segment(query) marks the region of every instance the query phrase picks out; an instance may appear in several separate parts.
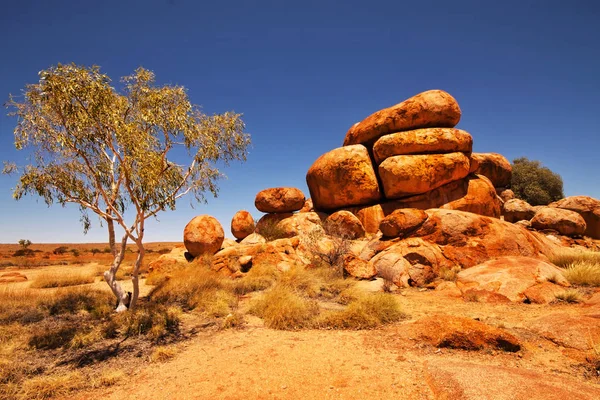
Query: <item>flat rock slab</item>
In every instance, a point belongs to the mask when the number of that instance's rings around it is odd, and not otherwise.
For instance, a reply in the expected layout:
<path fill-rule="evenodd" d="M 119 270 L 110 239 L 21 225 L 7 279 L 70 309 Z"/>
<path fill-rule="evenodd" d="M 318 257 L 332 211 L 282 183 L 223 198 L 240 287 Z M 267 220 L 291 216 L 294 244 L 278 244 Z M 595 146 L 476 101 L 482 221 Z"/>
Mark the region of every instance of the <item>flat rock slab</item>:
<path fill-rule="evenodd" d="M 559 345 L 566 347 L 584 351 L 592 350 L 592 343 L 600 343 L 600 314 L 578 315 L 572 315 L 565 313 L 553 313 L 533 320 L 526 323 L 526 328 L 537 333 L 547 339 Z"/>
<path fill-rule="evenodd" d="M 600 387 L 592 384 L 587 384 L 573 379 L 560 376 L 538 373 L 530 370 L 454 361 L 437 360 L 425 363 L 425 373 L 427 382 L 433 392 L 436 399 L 467 400 L 563 400 L 571 399 L 586 400 L 596 400 L 600 398 Z"/>

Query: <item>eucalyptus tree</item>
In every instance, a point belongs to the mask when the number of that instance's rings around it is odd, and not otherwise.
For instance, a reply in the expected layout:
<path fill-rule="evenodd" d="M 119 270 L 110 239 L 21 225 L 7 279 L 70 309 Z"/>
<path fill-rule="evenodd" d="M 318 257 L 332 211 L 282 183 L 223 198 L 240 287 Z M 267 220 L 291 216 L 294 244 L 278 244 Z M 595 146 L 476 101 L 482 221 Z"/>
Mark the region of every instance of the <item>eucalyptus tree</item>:
<path fill-rule="evenodd" d="M 234 160 L 245 161 L 250 140 L 240 114 L 232 112 L 208 115 L 191 103 L 184 86 L 158 85 L 152 72 L 140 67 L 132 75 L 122 78 L 119 91 L 111 85 L 111 79 L 96 66 L 59 65 L 39 72 L 39 82 L 27 85 L 20 96 L 10 96 L 6 105 L 17 121 L 14 133 L 16 150 L 31 150 L 30 162 L 23 166 L 5 162 L 3 173 L 16 173 L 19 179 L 12 195 L 18 200 L 27 194 L 38 195 L 49 205 L 74 203 L 79 206 L 84 233 L 91 227 L 90 213 L 96 214 L 107 227 L 109 245 L 115 260 L 103 276 L 117 299 L 117 311 L 135 307 L 139 294 L 139 270 L 145 255 L 143 242 L 146 221 L 161 211 L 175 209 L 177 200 L 189 193 L 202 202 L 207 191 L 217 196 L 217 181 L 222 175 L 218 168 Z M 134 242 L 139 249 L 132 273 L 133 292 L 130 297 L 115 278 L 123 259 L 128 241 Z M 121 227 L 122 236 L 117 241 L 115 227 Z"/>

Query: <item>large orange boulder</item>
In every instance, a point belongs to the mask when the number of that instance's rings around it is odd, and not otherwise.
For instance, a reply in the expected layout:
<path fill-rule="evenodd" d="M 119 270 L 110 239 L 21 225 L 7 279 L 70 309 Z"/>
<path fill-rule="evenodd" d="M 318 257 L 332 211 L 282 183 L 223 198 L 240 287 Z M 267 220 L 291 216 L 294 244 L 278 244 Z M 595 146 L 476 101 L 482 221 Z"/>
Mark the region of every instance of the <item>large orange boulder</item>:
<path fill-rule="evenodd" d="M 254 220 L 252 216 L 249 212 L 244 210 L 239 210 L 233 217 L 231 223 L 231 231 L 234 237 L 241 240 L 245 238 L 254 232 L 255 228 L 255 224 Z"/>
<path fill-rule="evenodd" d="M 503 206 L 502 214 L 504 215 L 504 219 L 509 222 L 517 222 L 523 220 L 530 220 L 536 214 L 533 208 L 530 204 L 523 200 L 517 199 L 512 199 L 505 202 Z"/>
<path fill-rule="evenodd" d="M 456 210 L 433 209 L 425 211 L 429 217 L 425 223 L 410 236 L 419 237 L 428 242 L 441 245 L 445 258 L 464 268 L 469 268 L 493 258 L 504 256 L 525 256 L 546 259 L 557 247 L 543 235 L 536 232 L 531 232 L 524 228 L 498 219 Z"/>
<path fill-rule="evenodd" d="M 365 236 L 365 229 L 360 221 L 353 213 L 344 210 L 340 210 L 327 217 L 324 224 L 325 230 L 329 235 L 342 237 L 350 239 L 357 239 Z"/>
<path fill-rule="evenodd" d="M 395 199 L 428 192 L 443 185 L 466 177 L 469 172 L 469 158 L 462 153 L 456 152 L 447 154 L 417 155 L 405 155 L 389 157 L 379 165 L 379 174 L 385 195 L 389 199 Z"/>
<path fill-rule="evenodd" d="M 366 232 L 373 233 L 377 232 L 383 219 L 397 209 L 408 208 L 417 208 L 423 210 L 434 208 L 453 209 L 491 217 L 499 218 L 501 209 L 500 201 L 496 194 L 493 186 L 489 180 L 482 176 L 469 175 L 467 178 L 449 183 L 424 194 L 409 197 L 399 200 L 395 200 L 369 206 L 348 208 L 359 218 L 365 228 Z"/>
<path fill-rule="evenodd" d="M 562 287 L 568 287 L 569 283 L 563 275 L 561 269 L 552 264 L 536 258 L 517 256 L 507 256 L 493 259 L 459 272 L 457 279 L 457 285 L 462 292 L 468 294 L 470 290 L 475 293 L 490 292 L 499 294 L 514 302 L 522 302 L 528 300 L 528 291 L 537 286 L 547 284 L 555 287 L 556 293 L 563 291 Z M 544 298 L 536 295 L 535 302 L 548 302 L 554 300 L 554 295 Z"/>
<path fill-rule="evenodd" d="M 473 141 L 471 135 L 467 132 L 459 129 L 449 128 L 430 128 L 396 133 L 383 136 L 376 141 L 373 148 L 374 157 L 378 165 L 387 158 L 398 155 L 445 153 L 461 152 L 466 153 L 471 153 Z"/>
<path fill-rule="evenodd" d="M 471 158 L 478 167 L 472 171 L 479 175 L 483 175 L 490 179 L 494 187 L 506 187 L 510 186 L 512 171 L 512 167 L 509 161 L 502 155 L 495 153 L 472 153 Z"/>
<path fill-rule="evenodd" d="M 347 133 L 344 141 L 344 145 L 362 144 L 371 143 L 382 136 L 391 133 L 421 128 L 436 127 L 453 127 L 460 121 L 461 111 L 457 102 L 450 94 L 441 90 L 431 90 L 419 94 L 391 107 L 376 112 L 360 122 L 353 125 Z"/>
<path fill-rule="evenodd" d="M 265 213 L 286 213 L 301 210 L 305 203 L 305 197 L 301 190 L 297 188 L 287 187 L 278 187 L 276 188 L 271 188 L 260 191 L 256 196 L 255 201 L 255 205 L 258 210 Z"/>
<path fill-rule="evenodd" d="M 354 145 L 335 149 L 319 157 L 309 169 L 306 178 L 315 209 L 320 211 L 337 209 L 345 207 L 375 203 L 381 200 L 381 195 L 376 175 L 367 149 L 361 145 Z"/>
<path fill-rule="evenodd" d="M 184 244 L 187 250 L 194 258 L 204 254 L 213 255 L 220 249 L 224 239 L 224 231 L 218 220 L 211 216 L 207 215 L 201 215 L 193 218 L 186 226 L 184 230 Z"/>
<path fill-rule="evenodd" d="M 571 196 L 550 204 L 549 206 L 569 210 L 576 212 L 582 216 L 586 223 L 586 229 L 583 234 L 595 239 L 600 239 L 600 200 L 587 196 Z"/>
<path fill-rule="evenodd" d="M 423 210 L 411 208 L 401 209 L 396 210 L 382 220 L 380 224 L 379 229 L 385 237 L 401 237 L 410 233 L 418 228 L 427 220 L 428 216 Z"/>
<path fill-rule="evenodd" d="M 577 212 L 564 209 L 549 207 L 544 207 L 537 211 L 531 220 L 531 224 L 534 229 L 541 230 L 552 230 L 556 231 L 562 235 L 568 236 L 581 235 L 586 231 L 586 223 L 582 216 L 577 213 Z"/>

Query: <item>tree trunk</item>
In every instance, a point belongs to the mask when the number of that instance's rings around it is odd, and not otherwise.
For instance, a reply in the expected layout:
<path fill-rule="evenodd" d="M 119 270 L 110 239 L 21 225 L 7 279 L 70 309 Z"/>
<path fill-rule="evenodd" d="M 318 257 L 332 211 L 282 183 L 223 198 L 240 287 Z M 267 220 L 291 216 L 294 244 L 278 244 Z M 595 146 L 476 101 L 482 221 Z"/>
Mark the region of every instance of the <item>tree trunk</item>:
<path fill-rule="evenodd" d="M 126 293 L 116 279 L 117 272 L 124 258 L 128 236 L 126 233 L 122 239 L 119 251 L 115 254 L 113 262 L 110 269 L 104 272 L 104 278 L 113 292 L 117 299 L 116 311 L 121 312 L 128 309 L 130 301 L 130 294 Z M 114 230 L 112 231 L 113 237 L 112 243 L 114 243 Z"/>
<path fill-rule="evenodd" d="M 133 295 L 132 293 L 131 299 L 130 308 L 133 309 L 135 308 L 139 295 L 139 271 L 145 254 L 145 250 L 142 242 L 142 238 L 140 236 L 136 242 L 139 251 L 132 273 Z"/>

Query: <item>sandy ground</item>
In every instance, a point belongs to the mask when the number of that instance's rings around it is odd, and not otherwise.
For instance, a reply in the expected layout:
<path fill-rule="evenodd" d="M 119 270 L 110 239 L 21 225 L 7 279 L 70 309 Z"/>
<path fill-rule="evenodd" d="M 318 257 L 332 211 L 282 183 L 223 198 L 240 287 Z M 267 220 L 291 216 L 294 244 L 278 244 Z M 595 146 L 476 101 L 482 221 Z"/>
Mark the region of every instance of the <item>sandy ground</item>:
<path fill-rule="evenodd" d="M 576 315 L 600 310 L 582 306 L 468 303 L 436 292 L 422 292 L 410 289 L 397 297 L 410 315 L 408 320 L 381 329 L 369 331 L 277 331 L 265 328 L 258 318 L 248 317 L 246 329 L 209 333 L 205 332 L 180 345 L 179 352 L 174 359 L 165 363 L 151 364 L 136 371 L 129 382 L 103 390 L 78 394 L 75 399 L 103 398 L 110 399 L 388 399 L 394 398 L 421 399 L 532 399 L 567 398 L 595 399 L 600 397 L 600 380 L 584 377 L 579 353 L 574 356 L 565 349 L 525 329 L 526 322 L 553 311 Z M 522 340 L 524 347 L 518 354 L 499 351 L 468 351 L 434 348 L 405 335 L 406 329 L 414 320 L 437 312 L 478 319 L 487 324 L 504 328 Z M 521 387 L 511 386 L 511 381 L 523 380 Z M 532 384 L 539 385 L 524 393 L 522 388 Z M 493 377 L 503 375 L 505 379 L 497 380 Z"/>

